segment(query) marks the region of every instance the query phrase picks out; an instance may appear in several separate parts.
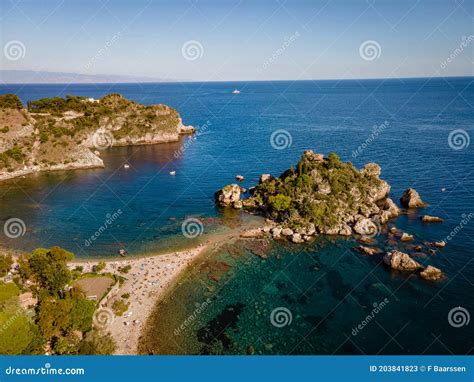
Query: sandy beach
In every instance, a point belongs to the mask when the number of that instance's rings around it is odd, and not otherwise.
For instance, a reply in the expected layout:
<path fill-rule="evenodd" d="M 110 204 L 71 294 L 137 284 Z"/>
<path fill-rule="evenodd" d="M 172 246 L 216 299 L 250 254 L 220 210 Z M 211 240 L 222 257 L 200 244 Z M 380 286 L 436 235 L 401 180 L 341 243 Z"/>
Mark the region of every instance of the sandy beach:
<path fill-rule="evenodd" d="M 127 279 L 119 288 L 113 288 L 107 297 L 107 301 L 100 304 L 98 311 L 104 309 L 110 314 L 113 301 L 120 298 L 122 294 L 131 294 L 127 300 L 131 303 L 123 316 L 114 315 L 105 329 L 109 331 L 115 339 L 117 347 L 115 354 L 126 355 L 136 354 L 137 343 L 143 326 L 158 300 L 162 297 L 169 287 L 196 257 L 205 251 L 209 244 L 202 244 L 192 249 L 166 254 L 145 257 L 117 259 L 116 261 L 106 261 L 106 266 L 101 273 L 107 272 L 123 276 Z M 69 267 L 82 266 L 85 272 L 90 272 L 93 266 L 97 265 L 99 261 L 90 261 L 74 261 L 69 263 Z M 131 265 L 130 271 L 124 275 L 119 272 L 117 268 Z"/>

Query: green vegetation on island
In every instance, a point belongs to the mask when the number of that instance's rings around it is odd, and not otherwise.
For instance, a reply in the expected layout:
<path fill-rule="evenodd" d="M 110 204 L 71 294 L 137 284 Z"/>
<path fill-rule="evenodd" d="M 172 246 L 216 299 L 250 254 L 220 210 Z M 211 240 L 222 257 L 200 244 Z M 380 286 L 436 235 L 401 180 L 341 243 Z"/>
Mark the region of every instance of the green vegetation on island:
<path fill-rule="evenodd" d="M 326 157 L 307 149 L 294 169 L 292 166 L 277 178 L 267 174 L 262 175 L 260 183 L 250 190 L 250 198 L 241 200 L 241 188 L 235 184 L 226 186 L 215 194 L 218 205 L 257 211 L 274 222 L 274 237 L 291 236 L 294 242 L 302 242 L 317 234 L 329 234 L 350 235 L 354 232 L 361 234 L 377 228 L 375 221 L 382 223 L 393 217 L 398 216 L 399 210 L 388 196 L 390 187 L 386 181 L 380 179 L 380 167 L 374 163 L 368 163 L 360 172 L 349 162 L 343 163 L 337 154 L 331 153 Z"/>
<path fill-rule="evenodd" d="M 141 144 L 151 144 L 178 140 L 180 134 L 190 133 L 194 132 L 194 128 L 182 124 L 180 116 L 177 111 L 163 104 L 146 106 L 127 99 L 116 93 L 112 93 L 99 99 L 70 95 L 64 97 L 44 98 L 28 102 L 25 109 L 19 98 L 13 94 L 0 95 L 0 180 L 27 173 L 48 170 L 75 168 L 102 167 L 103 163 L 100 157 L 100 150 L 113 146 Z"/>

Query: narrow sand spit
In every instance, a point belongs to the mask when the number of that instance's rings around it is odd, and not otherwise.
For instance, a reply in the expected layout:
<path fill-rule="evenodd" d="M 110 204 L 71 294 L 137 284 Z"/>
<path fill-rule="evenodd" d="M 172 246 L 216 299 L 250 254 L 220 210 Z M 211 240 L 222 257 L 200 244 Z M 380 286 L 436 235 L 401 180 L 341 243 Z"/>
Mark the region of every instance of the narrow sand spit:
<path fill-rule="evenodd" d="M 114 261 L 106 261 L 106 267 L 101 273 L 108 272 L 119 275 L 124 276 L 127 280 L 118 289 L 114 287 L 107 297 L 107 301 L 100 304 L 99 310 L 106 308 L 110 318 L 112 303 L 124 294 L 131 295 L 127 300 L 130 304 L 126 313 L 122 316 L 114 316 L 107 328 L 115 339 L 117 345 L 116 354 L 130 355 L 136 353 L 137 344 L 142 328 L 155 305 L 169 287 L 191 262 L 207 248 L 208 244 L 201 244 L 197 247 L 192 249 L 160 255 L 146 257 L 118 259 Z M 69 263 L 71 269 L 79 265 L 84 267 L 84 272 L 90 272 L 93 266 L 97 265 L 99 261 L 74 261 Z M 122 275 L 117 269 L 128 265 L 132 267 L 126 275 Z"/>

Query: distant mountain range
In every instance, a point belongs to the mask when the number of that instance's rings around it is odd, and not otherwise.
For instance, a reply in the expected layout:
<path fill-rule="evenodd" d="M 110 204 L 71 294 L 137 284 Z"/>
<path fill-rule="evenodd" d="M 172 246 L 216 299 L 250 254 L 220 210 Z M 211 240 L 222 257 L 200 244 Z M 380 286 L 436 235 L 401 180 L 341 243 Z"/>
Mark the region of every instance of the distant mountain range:
<path fill-rule="evenodd" d="M 25 83 L 34 83 L 38 84 L 43 83 L 118 83 L 141 82 L 172 82 L 178 80 L 172 79 L 164 79 L 141 76 L 123 75 L 89 74 L 72 73 L 62 72 L 53 72 L 26 70 L 0 70 L 0 83 L 6 84 Z"/>

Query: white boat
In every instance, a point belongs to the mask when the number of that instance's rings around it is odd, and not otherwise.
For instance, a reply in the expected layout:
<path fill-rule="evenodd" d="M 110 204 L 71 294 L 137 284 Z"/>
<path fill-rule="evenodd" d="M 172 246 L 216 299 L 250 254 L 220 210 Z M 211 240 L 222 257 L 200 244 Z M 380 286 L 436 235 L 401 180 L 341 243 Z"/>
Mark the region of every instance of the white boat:
<path fill-rule="evenodd" d="M 173 176 L 176 175 L 176 171 L 170 171 L 169 174 Z"/>
<path fill-rule="evenodd" d="M 130 165 L 128 164 L 124 164 L 124 168 L 126 169 L 130 168 Z"/>
<path fill-rule="evenodd" d="M 234 89 L 232 92 L 232 94 L 240 94 L 240 91 L 238 89 Z"/>

